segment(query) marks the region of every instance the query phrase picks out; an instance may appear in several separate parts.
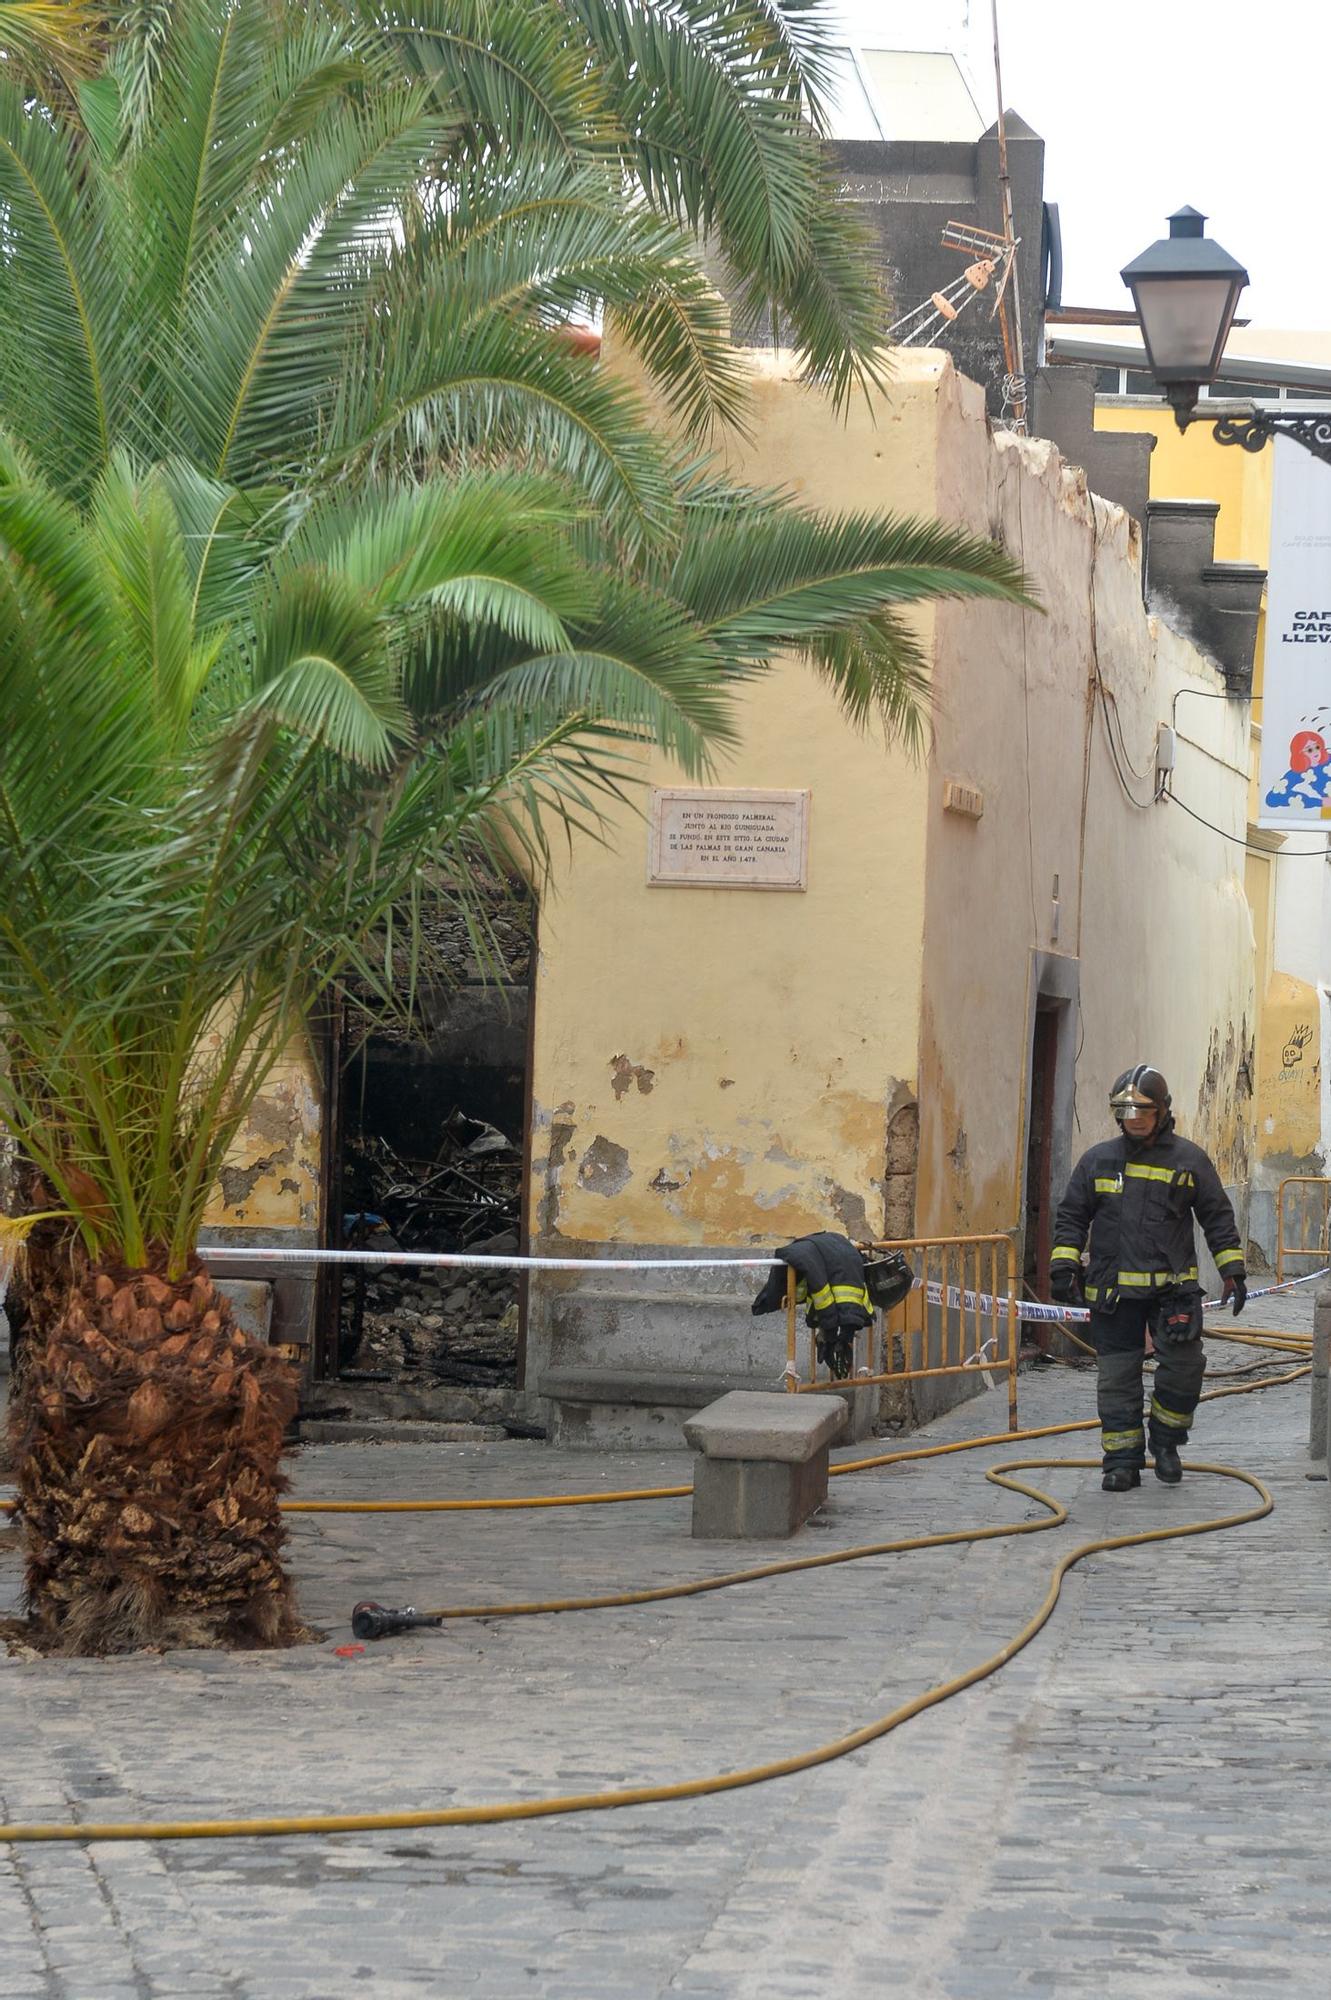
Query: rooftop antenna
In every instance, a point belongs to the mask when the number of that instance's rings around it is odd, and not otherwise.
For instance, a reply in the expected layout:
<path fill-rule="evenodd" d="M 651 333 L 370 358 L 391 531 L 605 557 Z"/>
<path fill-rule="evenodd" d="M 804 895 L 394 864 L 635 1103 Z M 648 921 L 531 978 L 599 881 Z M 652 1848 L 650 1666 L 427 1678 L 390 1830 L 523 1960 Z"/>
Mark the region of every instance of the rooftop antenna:
<path fill-rule="evenodd" d="M 941 234 L 941 246 L 966 254 L 971 260 L 962 274 L 898 319 L 887 331 L 902 345 L 919 345 L 938 333 L 940 337 L 973 301 L 993 283 L 996 296 L 991 316 L 1003 318 L 1005 289 L 1017 245 L 998 233 L 950 220 Z"/>

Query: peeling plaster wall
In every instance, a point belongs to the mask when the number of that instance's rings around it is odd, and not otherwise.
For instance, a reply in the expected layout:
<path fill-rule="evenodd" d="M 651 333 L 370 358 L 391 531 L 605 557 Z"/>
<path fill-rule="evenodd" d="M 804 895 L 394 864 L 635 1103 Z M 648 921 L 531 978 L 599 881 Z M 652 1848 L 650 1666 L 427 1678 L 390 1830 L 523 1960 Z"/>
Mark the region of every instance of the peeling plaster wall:
<path fill-rule="evenodd" d="M 293 1049 L 270 1077 L 231 1148 L 205 1214 L 206 1228 L 311 1229 L 318 1227 L 321 1126 L 319 1098 L 305 1052 Z"/>
<path fill-rule="evenodd" d="M 779 355 L 750 355 L 758 394 L 751 446 L 732 455 L 742 477 L 792 487 L 818 504 L 936 514 L 997 538 L 1024 560 L 1044 610 L 945 604 L 920 622 L 935 659 L 934 752 L 921 766 L 850 730 L 812 674 L 790 664 L 745 698 L 742 743 L 716 774 L 718 783 L 812 789 L 809 889 L 805 895 L 646 887 L 646 827 L 626 819 L 609 849 L 583 847 L 543 915 L 534 1040 L 533 1249 L 596 1256 L 718 1246 L 739 1253 L 819 1226 L 897 1235 L 1015 1231 L 1021 1226 L 1034 977 L 1045 977 L 1070 1010 L 1061 1158 L 1105 1133 L 1109 1082 L 1130 1060 L 1152 1059 L 1170 1075 L 1180 1126 L 1212 1151 L 1226 1180 L 1245 1183 L 1252 1138 L 1252 932 L 1237 848 L 1152 796 L 1155 734 L 1180 688 L 1223 695 L 1219 670 L 1142 607 L 1138 531 L 1047 444 L 989 432 L 981 394 L 939 353 L 898 352 L 889 391 L 841 423 Z M 623 1442 L 654 1433 L 630 1419 L 631 1376 L 691 1370 L 769 1381 L 783 1347 L 780 1321 L 746 1321 L 751 1282 L 684 1273 L 654 1291 L 647 1273 L 533 1284 L 528 1386 L 623 1398 Z M 1231 700 L 1203 700 L 1179 716 L 1179 778 L 1195 811 L 1243 831 L 1247 712 Z M 1096 658 L 1137 808 L 1126 798 L 1090 700 Z M 948 779 L 982 793 L 979 819 L 943 810 Z M 660 763 L 643 772 L 655 783 L 679 781 Z M 923 1398 L 932 1407 L 958 1393 L 951 1385 Z"/>
<path fill-rule="evenodd" d="M 979 390 L 953 375 L 940 393 L 938 513 L 993 536 L 1024 560 L 1044 612 L 1021 617 L 1003 608 L 946 607 L 939 613 L 921 1050 L 920 1230 L 1007 1229 L 1019 1224 L 1024 1187 L 1033 953 L 1055 953 L 1077 961 L 1076 1121 L 1063 1138 L 1072 1157 L 1110 1131 L 1106 1094 L 1115 1075 L 1135 1059 L 1156 1062 L 1169 1078 L 1180 1128 L 1210 1150 L 1226 1182 L 1245 1188 L 1252 1137 L 1253 949 L 1241 850 L 1169 804 L 1152 804 L 1156 724 L 1172 721 L 1177 690 L 1223 695 L 1224 679 L 1205 657 L 1143 609 L 1137 527 L 1123 511 L 1090 496 L 1083 475 L 1044 441 L 985 435 Z M 1247 782 L 1247 708 L 1237 701 L 1180 700 L 1177 789 L 1199 815 L 1242 836 Z M 947 777 L 983 791 L 983 817 L 965 820 L 942 810 Z M 1104 707 L 1093 697 L 1096 660 L 1128 787 L 1141 805 L 1131 803 L 1110 758 Z"/>
<path fill-rule="evenodd" d="M 885 752 L 879 736 L 849 729 L 829 691 L 803 665 L 788 663 L 742 699 L 740 747 L 718 761 L 716 784 L 811 790 L 808 890 L 798 892 L 646 886 L 647 825 L 625 815 L 606 849 L 581 842 L 556 893 L 543 905 L 534 1007 L 532 1249 L 560 1254 L 771 1248 L 793 1235 L 830 1226 L 860 1236 L 909 1225 L 913 1210 L 915 1073 L 921 983 L 926 770 Z M 788 485 L 824 508 L 887 507 L 932 510 L 935 356 L 923 395 L 914 381 L 894 385 L 872 413 L 857 402 L 843 428 L 825 399 L 800 387 L 790 356 L 745 355 L 756 380 L 751 447 L 733 447 L 734 471 L 755 482 Z M 748 1324 L 751 1273 L 729 1287 L 694 1273 L 698 1311 L 656 1338 L 644 1330 L 649 1313 L 621 1313 L 622 1353 L 646 1369 L 749 1366 L 749 1340 L 768 1384 L 785 1356 L 781 1317 Z M 552 1278 L 532 1285 L 528 1385 L 549 1371 L 586 1366 L 590 1346 L 566 1300 L 571 1286 Z M 652 784 L 680 784 L 679 770 L 658 760 L 641 773 Z"/>
<path fill-rule="evenodd" d="M 253 1262 L 227 1264 L 226 1245 L 292 1248 L 317 1247 L 320 1227 L 320 1162 L 322 1127 L 320 1096 L 307 1049 L 295 1043 L 267 1081 L 230 1150 L 205 1214 L 201 1242 L 207 1246 L 209 1267 L 218 1278 L 272 1285 L 271 1339 L 308 1344 L 312 1337 L 315 1290 L 313 1268 Z"/>
<path fill-rule="evenodd" d="M 646 887 L 646 825 L 629 819 L 610 848 L 579 847 L 572 876 L 543 909 L 534 1006 L 531 1216 L 533 1251 L 567 1255 L 767 1249 L 806 1231 L 837 1226 L 858 1237 L 882 1232 L 889 1189 L 900 1218 L 902 1175 L 913 1188 L 912 1106 L 921 954 L 923 870 L 920 774 L 896 771 L 877 748 L 850 735 L 814 677 L 792 665 L 767 683 L 768 711 L 750 701 L 743 749 L 724 769 L 725 783 L 812 789 L 809 888 L 803 893 Z M 780 1318 L 749 1324 L 753 1273 L 726 1287 L 713 1273 L 691 1274 L 697 1328 L 663 1326 L 649 1341 L 640 1314 L 621 1351 L 652 1369 L 733 1365 L 759 1329 L 752 1364 L 769 1384 L 785 1356 Z M 571 1313 L 551 1329 L 552 1304 L 582 1282 L 553 1277 L 534 1282 L 528 1332 L 529 1386 L 549 1368 L 584 1366 L 589 1349 Z M 658 783 L 677 780 L 663 765 L 646 773 Z"/>

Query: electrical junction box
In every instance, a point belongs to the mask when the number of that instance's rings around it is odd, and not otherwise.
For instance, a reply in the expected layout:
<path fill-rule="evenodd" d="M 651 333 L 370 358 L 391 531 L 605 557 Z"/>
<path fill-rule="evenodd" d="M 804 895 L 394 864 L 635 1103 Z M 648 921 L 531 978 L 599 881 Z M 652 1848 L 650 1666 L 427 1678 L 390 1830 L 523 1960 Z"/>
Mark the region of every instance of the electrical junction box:
<path fill-rule="evenodd" d="M 983 815 L 984 797 L 982 790 L 953 779 L 944 780 L 943 800 L 944 811 L 977 821 Z"/>
<path fill-rule="evenodd" d="M 1174 728 L 1160 723 L 1157 728 L 1155 759 L 1155 766 L 1158 773 L 1164 774 L 1172 772 L 1175 766 L 1176 748 L 1176 738 Z"/>

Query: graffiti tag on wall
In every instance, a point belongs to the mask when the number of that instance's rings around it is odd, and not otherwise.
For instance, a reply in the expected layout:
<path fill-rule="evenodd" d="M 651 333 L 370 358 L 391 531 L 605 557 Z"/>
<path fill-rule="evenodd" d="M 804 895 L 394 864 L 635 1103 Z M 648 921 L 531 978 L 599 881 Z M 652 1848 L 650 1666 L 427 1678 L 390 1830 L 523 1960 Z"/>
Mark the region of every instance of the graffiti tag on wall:
<path fill-rule="evenodd" d="M 1282 1051 L 1282 1064 L 1281 1081 L 1291 1080 L 1302 1063 L 1305 1049 L 1313 1038 L 1313 1026 L 1308 1023 L 1297 1023 Z"/>

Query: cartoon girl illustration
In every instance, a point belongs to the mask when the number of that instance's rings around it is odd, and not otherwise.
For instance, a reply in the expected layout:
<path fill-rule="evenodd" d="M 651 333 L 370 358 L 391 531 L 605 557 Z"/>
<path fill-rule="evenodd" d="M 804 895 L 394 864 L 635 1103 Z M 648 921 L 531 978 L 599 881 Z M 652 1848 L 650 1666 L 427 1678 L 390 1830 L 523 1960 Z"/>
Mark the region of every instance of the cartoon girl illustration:
<path fill-rule="evenodd" d="M 1331 782 L 1331 753 L 1322 735 L 1312 729 L 1301 729 L 1291 738 L 1288 771 L 1266 793 L 1266 805 L 1273 808 L 1294 807 L 1318 811 L 1326 804 L 1328 787 Z"/>

